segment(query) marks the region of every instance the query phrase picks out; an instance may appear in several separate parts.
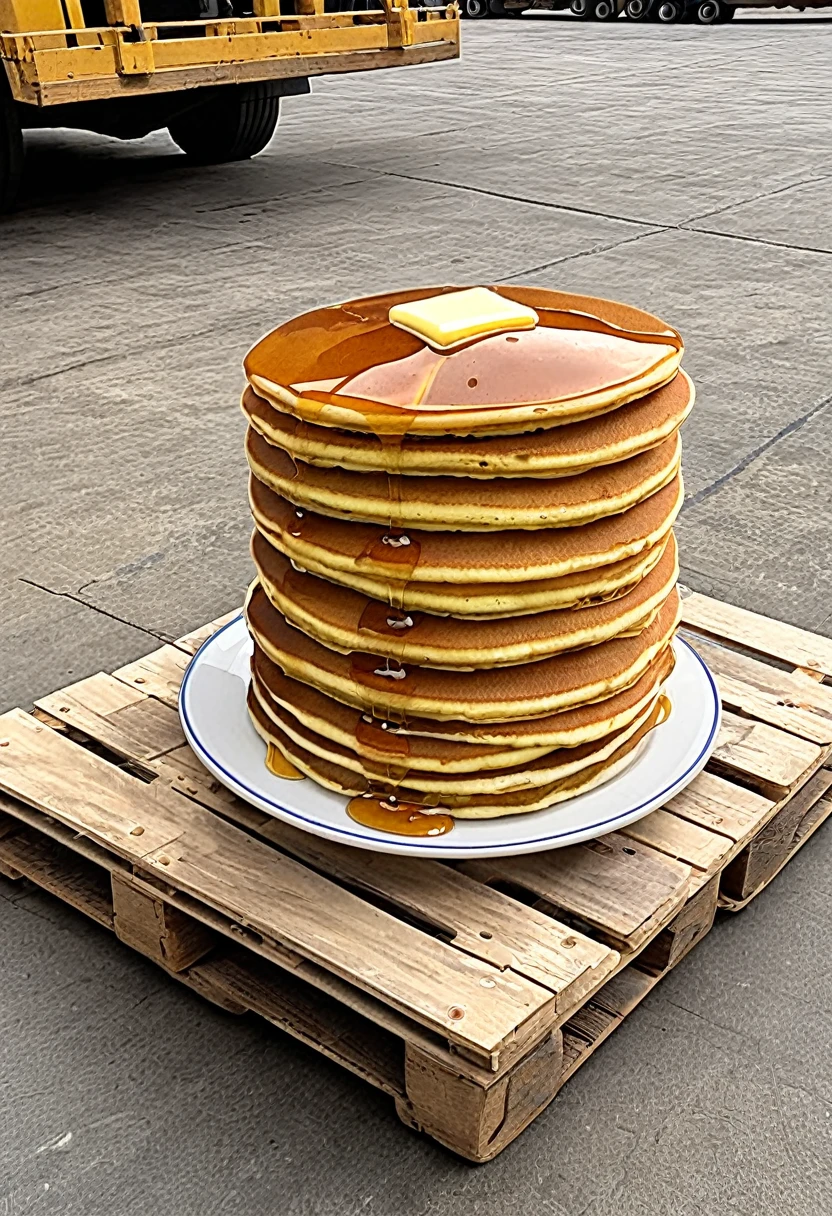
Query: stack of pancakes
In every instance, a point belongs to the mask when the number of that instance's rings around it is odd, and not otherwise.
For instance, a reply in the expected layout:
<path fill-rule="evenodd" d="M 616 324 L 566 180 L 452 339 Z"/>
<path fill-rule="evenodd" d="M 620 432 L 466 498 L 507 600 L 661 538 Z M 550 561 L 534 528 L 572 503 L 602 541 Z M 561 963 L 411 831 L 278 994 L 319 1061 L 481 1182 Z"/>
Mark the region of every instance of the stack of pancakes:
<path fill-rule="evenodd" d="M 292 768 L 337 792 L 466 817 L 488 817 L 544 808 L 608 780 L 630 762 L 636 745 L 667 713 L 660 691 L 673 666 L 671 642 L 678 620 L 677 553 L 672 526 L 682 501 L 679 428 L 693 404 L 693 385 L 680 369 L 681 337 L 656 317 L 616 303 L 542 290 L 504 287 L 415 291 L 366 299 L 306 314 L 272 332 L 248 353 L 244 397 L 257 578 L 247 598 L 246 620 L 255 644 L 248 708 L 275 770 L 290 776 Z"/>

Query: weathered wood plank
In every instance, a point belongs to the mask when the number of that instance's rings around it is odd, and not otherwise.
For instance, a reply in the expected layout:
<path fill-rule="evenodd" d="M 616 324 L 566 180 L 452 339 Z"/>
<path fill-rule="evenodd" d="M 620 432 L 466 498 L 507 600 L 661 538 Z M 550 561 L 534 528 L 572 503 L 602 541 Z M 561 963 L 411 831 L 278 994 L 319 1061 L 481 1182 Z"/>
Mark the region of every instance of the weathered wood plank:
<path fill-rule="evenodd" d="M 753 834 L 759 824 L 771 811 L 775 804 L 773 800 L 708 772 L 699 773 L 693 782 L 667 804 L 666 810 L 677 816 L 701 825 L 727 837 L 735 843 Z"/>
<path fill-rule="evenodd" d="M 472 877 L 487 883 L 502 882 L 534 893 L 565 915 L 577 917 L 616 948 L 627 951 L 636 948 L 654 928 L 655 919 L 668 918 L 686 896 L 692 869 L 620 833 L 611 833 L 601 839 L 553 851 L 517 857 L 486 859 L 463 863 L 460 868 Z"/>
<path fill-rule="evenodd" d="M 602 982 L 618 963 L 618 953 L 595 941 L 441 863 L 394 856 L 381 856 L 326 841 L 273 819 L 260 830 L 265 837 L 322 872 L 376 895 L 426 923 L 457 947 L 504 970 L 509 968 L 554 991 L 559 1013 L 575 1005 Z"/>
<path fill-rule="evenodd" d="M 819 762 L 825 750 L 814 743 L 796 737 L 774 727 L 724 711 L 717 744 L 708 766 L 719 773 L 729 772 L 750 781 L 765 793 L 778 798 L 784 795 L 814 766 Z"/>
<path fill-rule="evenodd" d="M 556 1013 L 551 992 L 513 972 L 503 972 L 399 921 L 188 800 L 155 783 L 150 786 L 78 746 L 17 710 L 0 719 L 0 788 L 149 869 L 180 890 L 330 970 L 496 1064 L 500 1045 L 525 1025 L 527 1033 L 536 1033 L 537 1019 L 552 1022 Z"/>
<path fill-rule="evenodd" d="M 832 676 L 832 640 L 796 627 L 711 598 L 694 592 L 682 602 L 682 623 L 689 628 L 731 641 L 738 645 L 792 665 L 821 672 L 827 676 Z"/>
<path fill-rule="evenodd" d="M 184 737 L 176 710 L 115 678 L 102 672 L 40 699 L 34 704 L 61 722 L 82 731 L 91 739 L 104 745 L 121 757 L 139 762 L 150 760 L 184 744 Z"/>
<path fill-rule="evenodd" d="M 64 848 L 28 827 L 22 825 L 18 831 L 0 840 L 0 862 L 40 887 L 109 929 L 113 929 L 113 912 L 108 873 L 81 857 L 67 853 Z"/>
<path fill-rule="evenodd" d="M 172 708 L 177 709 L 179 691 L 185 671 L 192 656 L 188 652 L 173 645 L 165 645 L 159 649 L 113 672 L 115 678 L 133 687 L 137 687 L 145 694 L 156 698 Z"/>
<path fill-rule="evenodd" d="M 206 811 L 189 804 L 197 815 L 171 847 L 156 850 L 142 861 L 178 890 L 223 910 L 258 933 L 278 941 L 382 999 L 426 1025 L 473 1050 L 490 1056 L 524 1024 L 540 1016 L 553 1022 L 555 1010 L 551 992 L 511 971 L 505 971 L 465 954 L 391 916 Z"/>
<path fill-rule="evenodd" d="M 762 888 L 778 871 L 795 850 L 794 846 L 804 820 L 815 805 L 832 787 L 832 771 L 825 769 L 815 774 L 771 819 L 724 871 L 722 878 L 722 893 L 735 900 L 745 901 L 756 891 Z"/>
<path fill-rule="evenodd" d="M 648 845 L 669 856 L 686 863 L 705 873 L 711 873 L 729 853 L 732 843 L 727 837 L 675 815 L 664 809 L 660 809 L 622 830 L 622 834 Z"/>
<path fill-rule="evenodd" d="M 394 1096 L 404 1096 L 404 1045 L 402 1040 L 346 1006 L 273 965 L 245 951 L 231 949 L 189 969 L 186 977 L 193 981 L 210 981 L 213 988 L 336 1062 L 377 1087 Z"/>
<path fill-rule="evenodd" d="M 832 743 L 832 688 L 800 671 L 790 673 L 691 634 L 687 638 L 706 662 L 717 680 L 723 704 L 726 708 L 763 721 L 818 744 Z"/>

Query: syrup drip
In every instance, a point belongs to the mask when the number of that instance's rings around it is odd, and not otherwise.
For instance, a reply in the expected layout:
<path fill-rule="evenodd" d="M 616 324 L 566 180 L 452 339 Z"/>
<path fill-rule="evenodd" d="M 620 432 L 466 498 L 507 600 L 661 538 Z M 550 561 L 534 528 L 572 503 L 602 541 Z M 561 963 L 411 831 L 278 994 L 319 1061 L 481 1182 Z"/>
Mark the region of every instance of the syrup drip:
<path fill-rule="evenodd" d="M 655 722 L 656 726 L 660 725 L 666 721 L 670 716 L 672 712 L 672 703 L 669 697 L 663 693 L 658 697 L 657 705 L 659 712 Z"/>
<path fill-rule="evenodd" d="M 395 724 L 385 720 L 374 719 L 368 712 L 360 716 L 354 732 L 356 744 L 362 745 L 367 749 L 391 757 L 410 757 L 410 748 L 408 738 L 397 730 Z"/>
<path fill-rule="evenodd" d="M 351 798 L 347 806 L 347 813 L 355 821 L 367 827 L 397 835 L 418 837 L 441 836 L 453 830 L 455 820 L 446 813 L 427 811 L 415 803 L 399 802 L 395 795 L 369 794 Z"/>
<path fill-rule="evenodd" d="M 294 519 L 289 529 L 290 536 L 297 538 L 301 536 L 303 530 L 302 521 L 306 518 L 306 513 L 300 508 L 294 509 Z"/>
<path fill-rule="evenodd" d="M 368 631 L 390 638 L 404 638 L 419 624 L 420 614 L 405 613 L 401 608 L 388 606 L 376 601 L 370 600 L 362 612 L 358 625 L 359 631 Z"/>
<path fill-rule="evenodd" d="M 370 540 L 356 559 L 357 568 L 375 567 L 375 572 L 390 578 L 391 566 L 395 571 L 388 584 L 388 595 L 390 606 L 399 609 L 403 608 L 404 598 L 408 584 L 419 562 L 421 549 L 419 541 L 402 530 L 392 528 Z"/>
<path fill-rule="evenodd" d="M 351 656 L 352 676 L 361 683 L 374 685 L 373 676 L 399 681 L 405 680 L 407 673 L 406 669 L 395 659 L 374 655 L 354 652 Z"/>
<path fill-rule="evenodd" d="M 297 769 L 291 762 L 287 760 L 276 746 L 268 743 L 267 749 L 266 766 L 275 776 L 289 780 L 304 780 L 304 774 Z"/>

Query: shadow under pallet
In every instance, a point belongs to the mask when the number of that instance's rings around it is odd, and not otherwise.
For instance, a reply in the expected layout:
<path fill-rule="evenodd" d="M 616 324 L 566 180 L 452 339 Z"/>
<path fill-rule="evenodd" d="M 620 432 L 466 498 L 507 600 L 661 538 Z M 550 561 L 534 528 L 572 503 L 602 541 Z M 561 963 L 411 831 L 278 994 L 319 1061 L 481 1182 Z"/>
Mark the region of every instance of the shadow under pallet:
<path fill-rule="evenodd" d="M 724 715 L 719 743 L 706 771 L 666 806 L 626 829 L 585 844 L 541 854 L 452 864 L 367 853 L 309 836 L 238 801 L 203 769 L 184 741 L 175 705 L 189 658 L 225 617 L 115 672 L 98 674 L 40 700 L 32 714 L 17 709 L 0 717 L 0 874 L 31 881 L 92 918 L 189 987 L 235 1015 L 251 1010 L 393 1096 L 401 1120 L 474 1162 L 497 1156 L 548 1104 L 562 1085 L 654 986 L 709 931 L 718 908 L 738 910 L 763 889 L 832 811 L 832 653 L 832 641 L 695 594 L 684 600 L 685 634 L 704 656 L 719 683 Z"/>

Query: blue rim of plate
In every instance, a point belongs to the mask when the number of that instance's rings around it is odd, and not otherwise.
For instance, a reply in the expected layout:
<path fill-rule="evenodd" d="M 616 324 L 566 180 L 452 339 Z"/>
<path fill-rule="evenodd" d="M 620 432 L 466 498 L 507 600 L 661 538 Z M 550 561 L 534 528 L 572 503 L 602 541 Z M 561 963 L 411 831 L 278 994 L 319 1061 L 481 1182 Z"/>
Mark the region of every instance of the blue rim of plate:
<path fill-rule="evenodd" d="M 180 716 L 188 742 L 200 758 L 204 758 L 219 774 L 223 774 L 233 792 L 244 791 L 260 801 L 266 802 L 291 819 L 355 841 L 360 847 L 368 838 L 360 833 L 306 816 L 292 809 L 252 788 L 232 773 L 208 751 L 200 741 L 189 718 L 184 702 L 185 694 L 191 673 L 201 652 L 215 642 L 225 631 L 244 619 L 241 613 L 214 633 L 199 648 L 190 661 L 181 684 L 178 703 Z M 642 808 L 670 794 L 697 768 L 710 753 L 720 720 L 720 697 L 715 681 L 708 667 L 693 646 L 677 634 L 674 638 L 674 644 L 681 644 L 689 650 L 704 672 L 713 696 L 714 714 L 707 740 L 693 762 L 667 786 L 642 803 L 608 819 L 601 821 L 588 830 L 603 829 L 612 830 L 617 823 L 636 815 Z M 573 835 L 574 831 L 550 832 L 542 837 L 522 841 L 523 847 L 557 840 L 561 837 Z M 418 849 L 425 854 L 425 840 L 410 841 L 403 837 L 396 837 L 396 846 Z M 483 849 L 493 850 L 493 844 L 465 845 L 465 852 L 473 852 Z"/>

